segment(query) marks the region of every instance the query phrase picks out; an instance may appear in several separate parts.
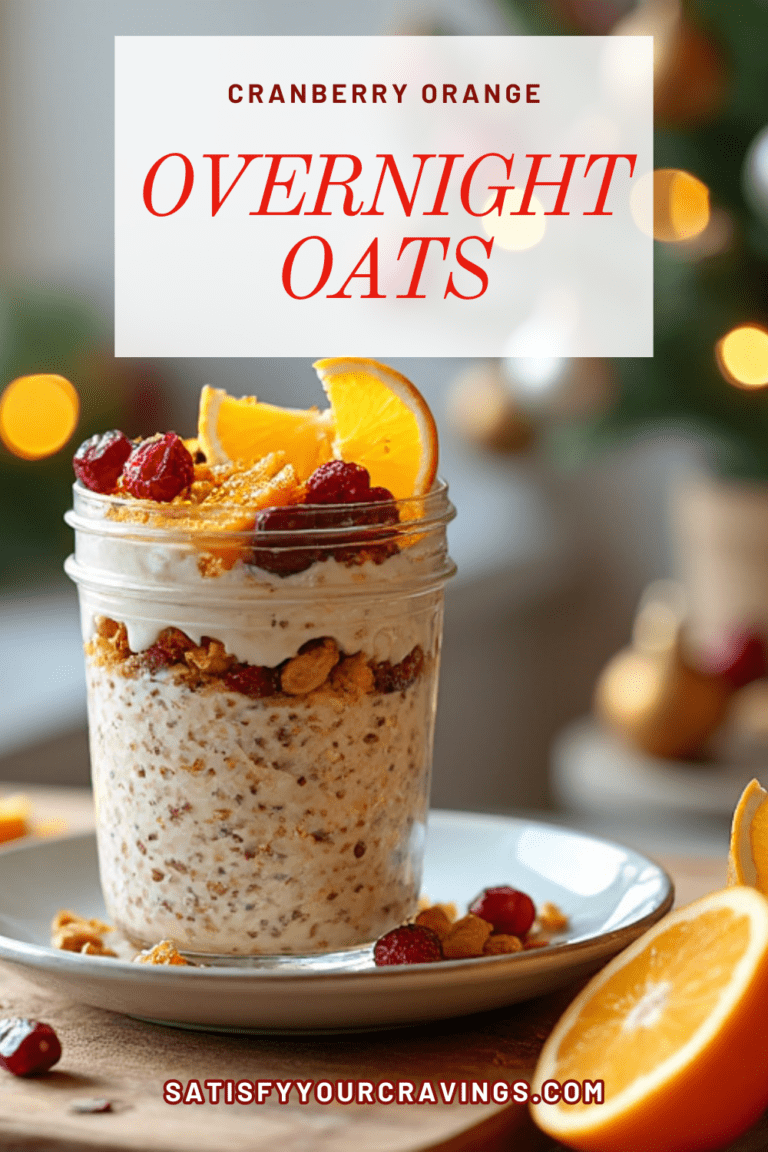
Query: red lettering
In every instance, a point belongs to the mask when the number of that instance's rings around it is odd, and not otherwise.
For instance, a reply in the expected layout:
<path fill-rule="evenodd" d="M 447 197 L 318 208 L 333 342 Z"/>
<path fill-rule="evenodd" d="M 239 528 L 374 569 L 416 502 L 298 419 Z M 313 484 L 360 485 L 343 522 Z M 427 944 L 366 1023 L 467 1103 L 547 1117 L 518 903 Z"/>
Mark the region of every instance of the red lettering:
<path fill-rule="evenodd" d="M 385 97 L 386 88 L 386 84 L 372 84 L 372 102 L 375 103 L 380 99 L 382 103 L 386 103 L 386 95 Z"/>
<path fill-rule="evenodd" d="M 282 267 L 282 286 L 294 300 L 309 300 L 310 296 L 317 296 L 320 290 L 327 285 L 329 274 L 333 267 L 333 250 L 324 236 L 305 236 L 303 240 L 297 241 L 291 249 Z M 322 245 L 322 269 L 319 278 L 312 291 L 308 291 L 304 296 L 295 292 L 292 286 L 292 275 L 294 275 L 294 263 L 300 249 L 312 240 L 319 240 Z"/>
<path fill-rule="evenodd" d="M 229 86 L 228 95 L 230 102 L 235 103 L 242 102 L 242 93 L 243 89 L 241 85 L 237 84 L 233 84 Z M 240 92 L 240 96 L 236 98 L 233 94 L 236 90 Z"/>
<path fill-rule="evenodd" d="M 526 103 L 540 103 L 538 95 L 534 96 L 534 93 L 538 93 L 538 90 L 540 86 L 538 83 L 534 84 L 526 84 Z"/>
<path fill-rule="evenodd" d="M 442 89 L 442 101 L 444 104 L 449 102 L 456 104 L 456 85 L 452 84 L 443 84 Z"/>
<path fill-rule="evenodd" d="M 503 207 L 505 192 L 515 186 L 488 186 L 488 190 L 494 190 L 498 192 L 493 204 L 486 210 L 478 212 L 473 210 L 469 202 L 469 196 L 472 180 L 478 167 L 485 159 L 493 157 L 501 159 L 504 163 L 506 178 L 510 177 L 511 169 L 514 158 L 514 153 L 509 159 L 498 153 L 487 153 L 477 158 L 468 168 L 462 181 L 460 195 L 461 203 L 465 211 L 471 215 L 477 217 L 486 216 L 496 209 L 500 216 Z"/>
<path fill-rule="evenodd" d="M 428 216 L 444 216 L 449 214 L 441 210 L 447 190 L 453 166 L 456 159 L 463 158 L 463 154 L 439 154 L 439 158 L 445 159 L 443 170 L 432 209 L 428 212 L 424 212 L 423 215 Z"/>
<path fill-rule="evenodd" d="M 185 155 L 178 153 L 169 153 L 158 159 L 150 169 L 145 179 L 143 189 L 143 199 L 147 210 L 155 216 L 164 217 L 175 213 L 185 204 L 192 190 L 194 179 L 194 170 L 191 162 Z M 154 184 L 157 173 L 164 162 L 172 157 L 178 157 L 183 161 L 185 172 L 184 184 L 180 195 L 174 207 L 166 212 L 159 212 L 153 207 L 152 199 Z"/>
<path fill-rule="evenodd" d="M 443 261 L 447 256 L 450 242 L 449 237 L 407 237 L 403 239 L 397 259 L 399 260 L 406 248 L 412 243 L 418 243 L 420 247 L 416 259 L 410 285 L 407 294 L 398 294 L 397 299 L 411 298 L 416 299 L 424 299 L 426 295 L 417 293 L 428 249 L 432 242 L 438 242 L 443 248 Z"/>
<path fill-rule="evenodd" d="M 436 99 L 437 93 L 435 85 L 431 84 L 425 84 L 422 89 L 422 100 L 426 103 L 434 103 Z"/>
<path fill-rule="evenodd" d="M 331 272 L 333 263 L 333 256 L 331 247 L 327 240 L 320 236 L 310 236 L 298 241 L 289 252 L 284 263 L 282 273 L 282 281 L 285 291 L 294 299 L 307 299 L 317 294 L 326 284 Z M 292 278 L 293 266 L 297 255 L 302 246 L 312 240 L 317 240 L 322 244 L 324 253 L 323 260 L 323 265 L 320 276 L 314 288 L 310 292 L 303 295 L 294 292 L 292 286 Z"/>
<path fill-rule="evenodd" d="M 344 83 L 333 84 L 332 91 L 332 97 L 333 103 L 339 103 L 344 104 L 347 102 L 345 97 L 343 95 L 343 90 L 348 86 Z"/>
<path fill-rule="evenodd" d="M 601 159 L 607 159 L 606 168 L 594 211 L 582 213 L 586 215 L 612 215 L 612 212 L 605 212 L 604 208 L 610 185 L 618 159 L 627 159 L 630 166 L 630 178 L 632 177 L 637 157 L 636 154 L 609 154 L 601 155 L 591 154 L 585 170 L 585 177 L 594 162 Z"/>
<path fill-rule="evenodd" d="M 212 163 L 212 217 L 214 217 L 253 160 L 257 158 L 261 158 L 261 154 L 238 154 L 238 158 L 241 158 L 244 162 L 239 172 L 235 177 L 222 198 L 220 194 L 220 161 L 224 158 L 228 158 L 228 154 L 204 154 L 204 158 L 209 158 Z"/>
<path fill-rule="evenodd" d="M 324 84 L 313 84 L 312 89 L 312 103 L 324 103 L 326 100 L 326 89 Z"/>
<path fill-rule="evenodd" d="M 544 158 L 551 158 L 551 154 L 526 154 L 532 161 L 531 170 L 519 209 L 510 215 L 535 215 L 530 210 L 530 203 L 536 186 L 556 186 L 560 189 L 553 211 L 543 213 L 549 215 L 568 215 L 563 206 L 573 172 L 576 158 L 583 158 L 583 154 L 560 154 L 561 158 L 566 158 L 566 163 L 563 175 L 559 181 L 539 181 L 537 178 L 541 163 Z"/>
<path fill-rule="evenodd" d="M 506 100 L 510 103 L 517 103 L 520 99 L 520 87 L 516 84 L 509 84 L 506 89 Z"/>
<path fill-rule="evenodd" d="M 363 84 L 352 84 L 352 102 L 356 103 L 359 99 L 361 103 L 366 103 L 365 92 L 367 87 Z"/>
<path fill-rule="evenodd" d="M 304 161 L 308 174 L 312 158 L 311 154 L 266 154 L 265 158 L 269 158 L 272 160 L 260 206 L 257 211 L 248 213 L 252 215 L 299 215 L 305 197 L 304 193 L 295 207 L 282 211 L 270 211 L 269 206 L 272 193 L 275 187 L 284 187 L 286 191 L 286 199 L 290 196 L 295 176 L 295 170 L 286 181 L 277 181 L 277 175 L 280 163 L 283 159 L 299 159 Z"/>
<path fill-rule="evenodd" d="M 468 84 L 466 88 L 462 103 L 472 102 L 479 103 L 479 99 L 476 91 L 474 85 Z"/>
<path fill-rule="evenodd" d="M 378 292 L 378 241 L 375 237 L 339 291 L 333 294 L 328 294 L 327 299 L 350 299 L 351 297 L 344 292 L 354 278 L 366 278 L 369 283 L 369 291 L 361 295 L 361 299 L 375 298 L 382 299 L 386 297 Z M 368 260 L 368 272 L 363 272 L 358 271 L 366 260 Z"/>
<path fill-rule="evenodd" d="M 420 163 L 419 169 L 410 198 L 408 197 L 393 154 L 377 154 L 377 158 L 383 159 L 379 180 L 371 209 L 361 212 L 363 216 L 384 214 L 377 210 L 377 203 L 386 172 L 389 171 L 399 197 L 405 215 L 410 218 L 426 160 L 433 158 L 435 154 L 415 154 L 414 158 L 419 159 Z"/>
<path fill-rule="evenodd" d="M 487 259 L 490 259 L 494 238 L 486 239 L 476 236 L 469 236 L 462 239 L 458 242 L 456 250 L 456 259 L 460 266 L 467 271 L 473 274 L 480 280 L 481 286 L 479 291 L 471 295 L 466 295 L 458 291 L 454 284 L 452 272 L 450 273 L 444 299 L 450 295 L 454 295 L 463 300 L 477 299 L 486 292 L 488 285 L 488 276 L 485 270 L 465 257 L 462 252 L 463 245 L 472 240 L 477 240 L 485 250 Z"/>
<path fill-rule="evenodd" d="M 269 103 L 278 102 L 285 103 L 280 84 L 274 84 L 269 99 Z"/>
<path fill-rule="evenodd" d="M 349 186 L 362 172 L 362 164 L 358 156 L 343 154 L 321 154 L 322 158 L 326 159 L 326 164 L 319 188 L 316 202 L 313 210 L 304 214 L 314 216 L 331 216 L 332 212 L 323 210 L 326 196 L 330 186 L 340 186 L 345 188 L 343 208 L 343 213 L 348 216 L 358 215 L 362 207 L 362 202 L 356 209 L 352 210 L 353 192 Z M 352 161 L 352 174 L 343 180 L 333 180 L 332 176 L 336 161 L 340 159 L 348 159 Z"/>
<path fill-rule="evenodd" d="M 263 86 L 259 84 L 251 84 L 249 87 L 249 103 L 253 103 L 254 100 L 260 104 L 262 103 Z"/>
<path fill-rule="evenodd" d="M 300 87 L 292 83 L 291 86 L 291 103 L 297 102 L 304 103 L 306 102 L 306 85 L 302 84 Z"/>

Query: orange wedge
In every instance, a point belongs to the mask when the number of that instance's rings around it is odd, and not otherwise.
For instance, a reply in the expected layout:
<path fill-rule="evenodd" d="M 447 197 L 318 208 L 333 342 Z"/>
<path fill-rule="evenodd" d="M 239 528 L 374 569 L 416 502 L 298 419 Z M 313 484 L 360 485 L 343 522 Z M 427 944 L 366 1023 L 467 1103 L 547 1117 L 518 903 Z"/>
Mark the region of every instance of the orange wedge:
<path fill-rule="evenodd" d="M 232 462 L 249 465 L 276 451 L 285 451 L 300 482 L 305 480 L 322 463 L 331 459 L 331 440 L 333 432 L 330 413 L 321 413 L 316 407 L 305 410 L 286 408 L 260 402 L 254 397 L 234 398 L 224 391 L 205 385 L 201 392 L 197 440 L 210 465 Z"/>
<path fill-rule="evenodd" d="M 335 429 L 333 452 L 335 457 L 360 464 L 369 470 L 372 486 L 384 486 L 398 499 L 424 495 L 431 487 L 436 473 L 438 458 L 438 442 L 435 422 L 427 403 L 415 387 L 403 376 L 390 367 L 369 359 L 349 358 L 320 359 L 314 366 L 330 401 Z"/>
<path fill-rule="evenodd" d="M 532 1082 L 532 1090 L 542 1101 L 530 1106 L 538 1126 L 573 1149 L 606 1152 L 695 1152 L 724 1147 L 755 1121 L 768 1104 L 768 1077 L 765 1073 L 765 1037 L 768 1026 L 768 900 L 753 888 L 738 886 L 709 895 L 665 917 L 600 971 L 573 1001 L 545 1043 Z M 559 1102 L 544 1103 L 557 1092 L 548 1081 L 561 1085 Z M 596 1090 L 604 1102 L 594 1103 Z M 586 1080 L 597 1088 L 585 1088 Z"/>
<path fill-rule="evenodd" d="M 29 801 L 23 794 L 16 794 L 0 799 L 0 842 L 5 842 L 25 836 L 30 832 L 30 820 L 31 806 Z"/>
<path fill-rule="evenodd" d="M 735 809 L 732 824 L 728 862 L 728 884 L 750 885 L 768 896 L 768 803 L 768 792 L 761 787 L 757 780 L 753 779 L 744 790 Z"/>

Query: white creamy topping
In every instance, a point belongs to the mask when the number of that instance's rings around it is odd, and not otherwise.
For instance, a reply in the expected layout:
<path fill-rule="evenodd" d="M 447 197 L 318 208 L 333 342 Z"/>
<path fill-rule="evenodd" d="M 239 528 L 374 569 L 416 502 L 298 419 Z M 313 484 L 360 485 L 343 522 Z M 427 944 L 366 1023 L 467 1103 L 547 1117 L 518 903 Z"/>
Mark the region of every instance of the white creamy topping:
<path fill-rule="evenodd" d="M 379 563 L 346 566 L 331 558 L 317 562 L 305 571 L 282 578 L 239 561 L 214 576 L 204 576 L 199 565 L 201 553 L 187 544 L 161 543 L 78 532 L 77 553 L 78 576 L 99 588 L 80 587 L 83 636 L 86 641 L 94 635 L 96 617 L 107 616 L 126 624 L 131 650 L 140 652 L 153 644 L 164 627 L 176 626 L 198 644 L 204 635 L 221 641 L 239 661 L 272 667 L 292 656 L 308 639 L 331 635 L 346 654 L 360 651 L 377 660 L 399 661 L 418 643 L 430 652 L 431 619 L 436 592 L 407 595 L 400 588 L 429 574 L 431 548 L 418 543 Z"/>

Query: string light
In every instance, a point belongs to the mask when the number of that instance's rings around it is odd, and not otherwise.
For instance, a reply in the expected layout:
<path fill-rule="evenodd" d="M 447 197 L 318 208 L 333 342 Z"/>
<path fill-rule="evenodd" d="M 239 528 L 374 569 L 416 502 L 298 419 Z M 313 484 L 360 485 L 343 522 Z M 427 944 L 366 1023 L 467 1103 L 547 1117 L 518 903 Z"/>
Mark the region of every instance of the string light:
<path fill-rule="evenodd" d="M 529 210 L 534 215 L 510 215 L 520 208 L 523 198 L 523 189 L 508 189 L 505 195 L 502 213 L 492 212 L 483 217 L 483 227 L 487 235 L 493 237 L 497 246 L 510 251 L 521 251 L 533 247 L 541 241 L 546 231 L 546 220 L 542 203 L 535 196 L 531 197 Z M 488 210 L 496 200 L 495 195 L 488 198 L 484 206 L 484 211 Z"/>
<path fill-rule="evenodd" d="M 721 372 L 730 383 L 745 389 L 758 389 L 768 384 L 768 331 L 756 325 L 744 325 L 735 328 L 725 335 L 716 345 L 716 358 Z"/>
<path fill-rule="evenodd" d="M 0 439 L 13 454 L 23 459 L 34 460 L 52 455 L 64 446 L 75 430 L 79 414 L 79 397 L 73 385 L 62 376 L 50 374 L 37 374 L 17 378 L 7 385 L 0 398 Z"/>
<path fill-rule="evenodd" d="M 662 242 L 673 243 L 691 240 L 705 230 L 710 220 L 709 192 L 706 185 L 688 172 L 675 169 L 661 169 L 644 175 L 634 185 L 630 199 L 630 208 L 634 221 L 640 230 Z"/>

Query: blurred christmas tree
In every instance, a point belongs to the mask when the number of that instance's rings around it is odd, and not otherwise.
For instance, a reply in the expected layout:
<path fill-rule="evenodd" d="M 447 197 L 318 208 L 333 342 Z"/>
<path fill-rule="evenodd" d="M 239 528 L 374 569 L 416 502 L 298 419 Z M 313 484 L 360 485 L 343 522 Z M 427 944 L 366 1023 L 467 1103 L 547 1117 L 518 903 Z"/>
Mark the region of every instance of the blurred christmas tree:
<path fill-rule="evenodd" d="M 615 361 L 616 390 L 610 407 L 587 419 L 559 422 L 549 430 L 556 453 L 574 463 L 599 446 L 655 424 L 684 430 L 707 444 L 714 466 L 721 475 L 754 480 L 768 480 L 768 309 L 768 4 L 761 0 L 644 0 L 638 5 L 617 0 L 500 0 L 516 32 L 532 34 L 654 34 L 655 88 L 655 167 L 689 173 L 704 184 L 709 193 L 708 223 L 694 239 L 658 241 L 655 245 L 655 353 L 653 358 Z M 684 199 L 693 184 L 684 177 L 675 185 L 674 178 L 658 182 L 655 193 L 656 235 L 670 224 L 672 188 Z M 740 341 L 722 342 L 731 331 L 744 328 Z"/>

